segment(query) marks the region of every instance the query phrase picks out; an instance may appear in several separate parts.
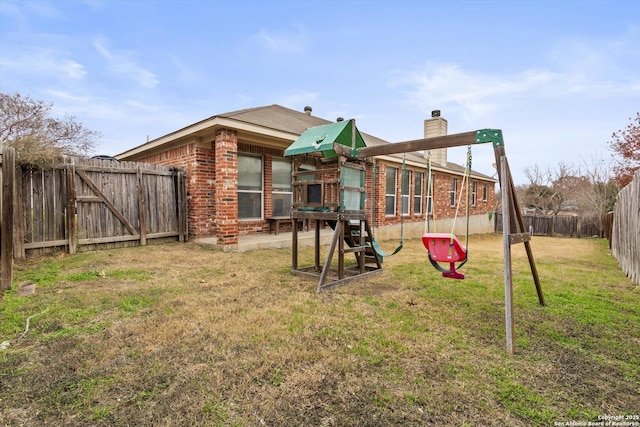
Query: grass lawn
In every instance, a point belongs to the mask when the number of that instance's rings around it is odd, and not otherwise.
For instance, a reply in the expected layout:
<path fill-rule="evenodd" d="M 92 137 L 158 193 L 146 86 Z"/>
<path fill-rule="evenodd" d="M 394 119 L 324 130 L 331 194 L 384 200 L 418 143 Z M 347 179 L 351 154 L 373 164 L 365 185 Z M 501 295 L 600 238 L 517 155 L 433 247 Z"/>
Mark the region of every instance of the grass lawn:
<path fill-rule="evenodd" d="M 523 245 L 513 246 L 515 354 L 510 356 L 505 349 L 502 241 L 501 235 L 472 236 L 465 280 L 444 279 L 430 266 L 420 240 L 409 240 L 400 253 L 384 261 L 384 273 L 316 295 L 316 282 L 290 274 L 291 250 L 281 249 L 229 254 L 192 244 L 170 244 L 49 257 L 16 262 L 14 286 L 0 301 L 0 342 L 9 341 L 9 347 L 0 351 L 0 425 L 271 426 L 382 426 L 387 425 L 526 426 L 597 422 L 603 417 L 623 415 L 640 424 L 640 375 L 640 288 L 623 275 L 604 240 L 534 238 L 532 244 L 547 306 L 539 306 Z M 35 294 L 18 296 L 19 283 L 35 283 Z M 301 261 L 311 263 L 312 248 L 301 252 Z"/>

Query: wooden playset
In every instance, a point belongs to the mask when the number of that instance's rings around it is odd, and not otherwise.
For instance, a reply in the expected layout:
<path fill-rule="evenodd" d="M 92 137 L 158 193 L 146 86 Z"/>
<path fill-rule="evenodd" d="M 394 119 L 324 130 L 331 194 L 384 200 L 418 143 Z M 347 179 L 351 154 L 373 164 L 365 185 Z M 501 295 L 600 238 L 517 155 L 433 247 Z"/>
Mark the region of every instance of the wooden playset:
<path fill-rule="evenodd" d="M 493 144 L 502 197 L 505 300 L 508 352 L 513 353 L 513 346 L 511 244 L 524 243 L 540 304 L 545 305 L 541 287 L 530 244 L 530 235 L 526 230 L 505 153 L 502 131 L 498 129 L 487 129 L 404 142 L 367 147 L 353 120 L 309 128 L 285 151 L 285 156 L 293 156 L 293 199 L 291 217 L 295 224 L 300 220 L 315 221 L 315 253 L 313 266 L 299 266 L 298 235 L 297 227 L 292 227 L 292 269 L 294 273 L 318 278 L 317 292 L 382 271 L 382 257 L 372 233 L 366 206 L 366 163 L 376 156 L 488 143 Z M 451 233 L 429 233 L 426 229 L 422 239 L 431 263 L 445 277 L 458 279 L 465 278 L 458 270 L 468 259 L 468 249 Z M 324 224 L 331 226 L 334 232 L 324 264 L 321 259 L 320 227 Z M 357 263 L 352 267 L 345 267 L 345 254 L 354 254 Z M 337 266 L 333 259 L 337 252 Z M 449 264 L 448 268 L 440 264 Z"/>

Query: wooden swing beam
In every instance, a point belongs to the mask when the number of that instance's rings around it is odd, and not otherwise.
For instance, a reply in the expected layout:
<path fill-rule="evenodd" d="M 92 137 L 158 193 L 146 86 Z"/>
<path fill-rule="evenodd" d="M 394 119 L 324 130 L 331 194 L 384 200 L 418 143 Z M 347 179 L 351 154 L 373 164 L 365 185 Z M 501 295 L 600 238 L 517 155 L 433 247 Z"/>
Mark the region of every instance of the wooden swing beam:
<path fill-rule="evenodd" d="M 525 229 L 524 222 L 515 191 L 515 186 L 512 179 L 505 153 L 502 131 L 498 129 L 483 129 L 481 130 L 407 141 L 403 142 L 360 148 L 350 147 L 334 142 L 334 151 L 340 155 L 359 159 L 383 155 L 404 153 L 408 152 L 489 143 L 493 144 L 500 186 L 502 193 L 503 230 L 505 265 L 504 273 L 506 341 L 507 349 L 511 355 L 514 351 L 514 336 L 512 291 L 511 256 L 511 245 L 517 243 L 524 243 L 540 305 L 545 306 L 542 290 L 530 243 L 531 236 Z"/>

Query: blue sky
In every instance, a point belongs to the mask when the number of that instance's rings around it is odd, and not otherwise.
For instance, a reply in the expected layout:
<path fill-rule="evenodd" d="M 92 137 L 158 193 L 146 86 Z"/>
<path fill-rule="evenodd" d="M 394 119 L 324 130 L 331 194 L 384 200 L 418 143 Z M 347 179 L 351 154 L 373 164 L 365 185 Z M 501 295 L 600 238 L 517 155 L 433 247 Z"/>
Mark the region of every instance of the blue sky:
<path fill-rule="evenodd" d="M 103 134 L 95 154 L 113 155 L 213 115 L 239 109 L 278 104 L 301 111 L 305 105 L 313 106 L 313 114 L 332 121 L 337 117 L 356 118 L 358 129 L 394 143 L 422 137 L 424 119 L 436 108 L 449 121 L 449 134 L 485 128 L 503 129 L 505 146 L 516 184 L 526 183 L 523 171 L 527 166 L 554 167 L 560 162 L 575 163 L 611 160 L 607 144 L 612 132 L 625 127 L 640 108 L 640 1 L 409 1 L 201 1 L 83 0 L 27 1 L 0 0 L 0 90 L 5 93 L 18 93 L 54 103 L 55 114 L 72 114 L 87 127 Z M 493 151 L 490 146 L 474 147 L 473 162 L 476 170 L 492 175 Z M 464 149 L 451 150 L 449 160 L 463 163 Z"/>

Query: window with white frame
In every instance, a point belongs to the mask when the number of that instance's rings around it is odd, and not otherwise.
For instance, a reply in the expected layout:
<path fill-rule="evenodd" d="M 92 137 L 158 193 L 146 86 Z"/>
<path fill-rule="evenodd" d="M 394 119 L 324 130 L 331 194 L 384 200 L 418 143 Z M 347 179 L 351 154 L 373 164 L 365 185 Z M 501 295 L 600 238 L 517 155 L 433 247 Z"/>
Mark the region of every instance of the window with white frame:
<path fill-rule="evenodd" d="M 273 158 L 272 163 L 272 215 L 275 217 L 282 217 L 289 216 L 292 203 L 292 165 L 290 160 L 279 158 Z"/>
<path fill-rule="evenodd" d="M 253 219 L 262 219 L 263 194 L 263 180 L 262 157 L 253 155 L 238 153 L 238 217 L 240 220 Z"/>
<path fill-rule="evenodd" d="M 396 205 L 397 183 L 397 168 L 387 167 L 386 172 L 386 179 L 385 202 L 385 216 L 395 216 L 396 212 Z"/>
<path fill-rule="evenodd" d="M 422 203 L 423 191 L 422 193 L 423 185 L 423 180 L 424 174 L 421 172 L 415 172 L 414 193 L 414 214 L 418 215 L 422 213 Z"/>
<path fill-rule="evenodd" d="M 483 195 L 482 199 L 483 201 L 487 201 L 488 199 L 488 184 L 485 183 L 483 186 Z"/>
<path fill-rule="evenodd" d="M 476 205 L 477 201 L 477 182 L 473 181 L 471 187 L 472 187 L 471 198 L 471 205 L 474 206 Z"/>
<path fill-rule="evenodd" d="M 402 199 L 401 200 L 401 215 L 409 215 L 410 211 L 410 185 L 411 171 L 405 169 L 402 171 L 401 194 Z"/>
<path fill-rule="evenodd" d="M 456 178 L 451 178 L 450 202 L 450 206 L 454 206 L 456 205 L 457 193 L 457 183 L 458 179 Z"/>

